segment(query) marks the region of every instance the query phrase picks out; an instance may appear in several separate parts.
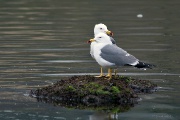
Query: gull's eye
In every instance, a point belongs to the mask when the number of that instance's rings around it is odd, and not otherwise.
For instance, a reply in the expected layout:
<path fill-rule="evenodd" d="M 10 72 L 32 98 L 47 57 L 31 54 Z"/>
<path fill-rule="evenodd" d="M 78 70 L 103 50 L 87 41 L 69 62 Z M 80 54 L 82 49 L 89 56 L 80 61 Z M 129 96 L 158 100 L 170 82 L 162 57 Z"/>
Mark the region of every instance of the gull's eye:
<path fill-rule="evenodd" d="M 103 37 L 98 37 L 101 38 Z"/>
<path fill-rule="evenodd" d="M 101 30 L 103 29 L 101 28 L 100 28 Z"/>

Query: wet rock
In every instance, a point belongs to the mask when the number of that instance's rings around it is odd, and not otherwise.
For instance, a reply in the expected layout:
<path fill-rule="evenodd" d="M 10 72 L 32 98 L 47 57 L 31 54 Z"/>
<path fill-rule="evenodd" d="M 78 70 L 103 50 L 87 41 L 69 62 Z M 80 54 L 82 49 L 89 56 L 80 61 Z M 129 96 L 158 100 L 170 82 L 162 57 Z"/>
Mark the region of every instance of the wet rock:
<path fill-rule="evenodd" d="M 124 108 L 128 108 L 134 106 L 137 102 L 139 98 L 138 99 L 138 94 L 141 93 L 151 93 L 156 91 L 157 85 L 147 80 L 141 80 L 133 79 L 129 77 L 117 76 L 117 77 L 110 80 L 108 80 L 104 77 L 100 78 L 96 78 L 92 76 L 86 75 L 84 76 L 74 76 L 70 78 L 60 80 L 53 84 L 46 87 L 43 87 L 33 91 L 30 91 L 30 96 L 35 97 L 36 97 L 38 101 L 44 101 L 52 103 L 57 105 L 74 106 L 72 105 L 79 106 L 96 106 L 105 106 L 111 104 L 110 106 L 120 106 L 118 105 L 124 106 L 123 110 L 126 110 Z M 105 109 L 104 107 L 102 108 Z"/>

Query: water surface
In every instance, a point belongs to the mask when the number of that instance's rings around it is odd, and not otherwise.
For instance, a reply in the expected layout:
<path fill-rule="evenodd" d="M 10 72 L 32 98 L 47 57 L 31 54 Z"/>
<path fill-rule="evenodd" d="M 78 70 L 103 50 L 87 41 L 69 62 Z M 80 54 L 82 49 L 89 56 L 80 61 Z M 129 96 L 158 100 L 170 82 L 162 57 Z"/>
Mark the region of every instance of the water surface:
<path fill-rule="evenodd" d="M 1 120 L 11 119 L 16 120 L 48 119 L 67 120 L 101 120 L 108 119 L 108 115 L 91 110 L 68 109 L 63 107 L 56 107 L 51 104 L 38 102 L 34 99 L 25 95 L 32 89 L 36 89 L 43 86 L 52 84 L 62 78 L 74 75 L 98 75 L 100 71 L 97 63 L 93 60 L 89 54 L 89 44 L 86 44 L 86 41 L 93 37 L 93 29 L 94 25 L 101 22 L 107 25 L 109 29 L 113 31 L 117 44 L 141 60 L 150 63 L 156 64 L 157 68 L 150 70 L 141 70 L 130 67 L 123 67 L 118 70 L 119 75 L 131 76 L 137 78 L 150 80 L 156 83 L 160 86 L 160 90 L 153 94 L 141 95 L 142 101 L 137 105 L 127 112 L 111 115 L 111 119 L 120 119 L 129 120 L 133 119 L 144 120 L 178 120 L 180 117 L 180 99 L 179 94 L 180 90 L 179 86 L 180 74 L 180 50 L 179 46 L 180 32 L 179 27 L 180 13 L 179 9 L 180 1 L 176 0 L 171 1 L 165 0 L 154 0 L 150 1 L 142 0 L 136 1 L 132 0 L 94 1 L 88 0 L 84 1 L 64 0 L 33 0 L 29 1 L 25 0 L 19 0 L 13 1 L 8 0 L 1 1 L 0 8 L 0 59 L 0 116 Z M 143 14 L 142 18 L 137 17 L 138 14 Z"/>

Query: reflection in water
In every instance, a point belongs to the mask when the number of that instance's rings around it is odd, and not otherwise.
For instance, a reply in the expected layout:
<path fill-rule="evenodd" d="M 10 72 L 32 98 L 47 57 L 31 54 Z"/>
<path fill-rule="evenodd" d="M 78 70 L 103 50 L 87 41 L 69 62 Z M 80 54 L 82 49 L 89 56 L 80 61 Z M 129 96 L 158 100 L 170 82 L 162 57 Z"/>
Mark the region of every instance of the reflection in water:
<path fill-rule="evenodd" d="M 89 115 L 89 120 L 117 120 L 118 118 L 118 114 L 114 113 L 115 114 L 110 114 L 100 113 L 96 113 L 92 115 Z"/>
<path fill-rule="evenodd" d="M 47 98 L 33 96 L 34 97 L 36 98 L 38 102 L 42 102 L 52 104 L 57 107 L 64 107 L 74 109 L 78 109 L 82 110 L 86 109 L 87 110 L 91 110 L 104 113 L 109 114 L 115 114 L 128 111 L 129 109 L 130 111 L 130 108 L 134 107 L 135 103 L 136 105 L 138 101 L 138 99 L 131 100 L 131 102 L 127 102 L 127 105 L 126 103 L 118 104 L 108 103 L 110 104 L 105 104 L 97 103 L 92 101 L 87 103 L 82 101 L 74 100 L 63 100 L 63 98 L 55 98 L 51 99 Z"/>

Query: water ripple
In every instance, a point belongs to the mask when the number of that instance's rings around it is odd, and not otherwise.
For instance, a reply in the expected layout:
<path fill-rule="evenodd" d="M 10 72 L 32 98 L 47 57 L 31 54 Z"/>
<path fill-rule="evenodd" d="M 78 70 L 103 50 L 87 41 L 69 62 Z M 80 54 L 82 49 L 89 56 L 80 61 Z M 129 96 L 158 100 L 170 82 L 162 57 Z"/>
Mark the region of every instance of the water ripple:
<path fill-rule="evenodd" d="M 57 49 L 24 49 L 27 51 L 78 51 L 89 50 L 89 48 L 61 48 Z M 132 51 L 165 51 L 169 49 L 127 49 L 125 50 Z"/>
<path fill-rule="evenodd" d="M 179 76 L 180 74 L 168 73 L 118 73 L 119 75 L 134 76 Z M 57 74 L 38 74 L 41 76 L 68 76 L 83 75 L 99 75 L 99 73 L 59 73 Z"/>
<path fill-rule="evenodd" d="M 146 29 L 148 30 L 153 29 L 151 30 L 158 29 L 164 29 L 164 27 L 127 27 L 129 28 L 125 28 L 123 29 L 132 30 L 137 30 Z"/>
<path fill-rule="evenodd" d="M 61 48 L 59 49 L 25 49 L 28 51 L 76 51 L 85 50 L 89 50 L 89 48 Z"/>
<path fill-rule="evenodd" d="M 125 36 L 123 35 L 128 36 L 161 36 L 165 34 L 163 33 L 125 33 L 123 34 L 122 32 L 121 36 Z"/>
<path fill-rule="evenodd" d="M 45 61 L 43 62 L 54 63 L 76 63 L 89 62 L 96 62 L 92 60 L 51 60 L 49 61 Z"/>

